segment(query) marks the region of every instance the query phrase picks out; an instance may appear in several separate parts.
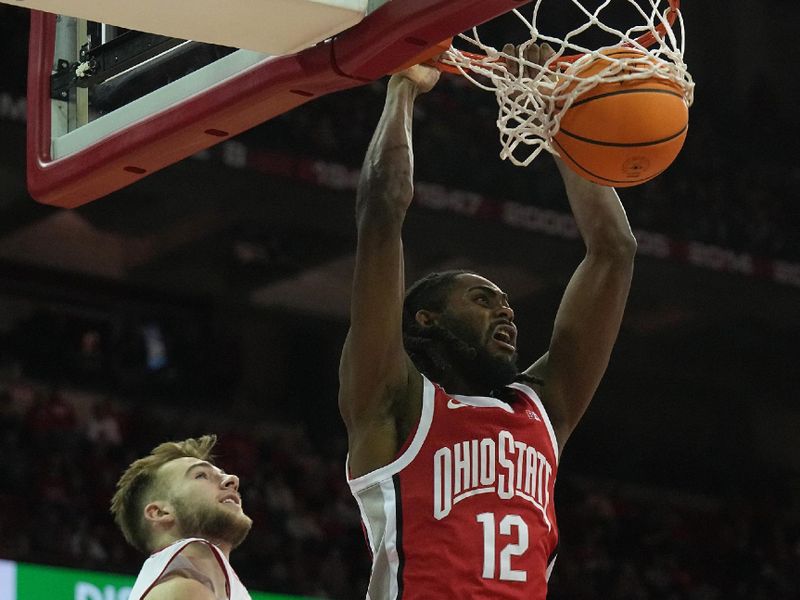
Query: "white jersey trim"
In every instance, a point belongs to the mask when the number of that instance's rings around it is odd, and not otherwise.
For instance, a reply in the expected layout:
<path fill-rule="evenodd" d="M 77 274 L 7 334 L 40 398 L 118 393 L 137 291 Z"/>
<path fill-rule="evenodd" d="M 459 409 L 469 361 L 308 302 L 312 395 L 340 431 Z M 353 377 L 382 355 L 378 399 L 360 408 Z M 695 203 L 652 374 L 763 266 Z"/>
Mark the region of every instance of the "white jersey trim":
<path fill-rule="evenodd" d="M 250 595 L 244 587 L 222 551 L 209 541 L 202 538 L 184 538 L 175 542 L 150 556 L 143 565 L 129 594 L 130 600 L 139 600 L 146 597 L 168 571 L 173 563 L 180 555 L 184 548 L 193 543 L 203 543 L 212 551 L 225 578 L 225 599 L 230 600 L 250 600 Z"/>
<path fill-rule="evenodd" d="M 397 502 L 400 500 L 396 497 L 393 479 L 381 482 L 381 484 L 384 500 L 384 510 L 386 518 L 386 523 L 384 539 L 384 551 L 386 555 L 388 564 L 388 584 L 389 598 L 394 599 L 398 598 L 399 588 L 398 579 L 400 562 L 397 544 Z"/>
<path fill-rule="evenodd" d="M 420 418 L 414 437 L 408 448 L 398 457 L 390 463 L 373 471 L 356 478 L 350 478 L 349 461 L 349 454 L 347 458 L 347 469 L 346 473 L 349 486 L 354 493 L 358 492 L 380 483 L 398 473 L 412 462 L 420 450 L 429 432 L 433 419 L 435 388 L 432 382 L 423 375 L 422 408 Z"/>
<path fill-rule="evenodd" d="M 545 425 L 548 432 L 553 449 L 556 462 L 558 464 L 560 457 L 558 443 L 555 432 L 548 414 L 541 400 L 533 389 L 526 385 L 516 382 L 508 385 L 508 387 L 514 388 L 528 396 L 534 403 L 541 414 Z"/>
<path fill-rule="evenodd" d="M 550 578 L 556 562 L 557 556 L 554 556 L 553 558 L 547 567 L 545 575 L 548 582 Z"/>
<path fill-rule="evenodd" d="M 459 403 L 464 405 L 482 408 L 498 408 L 513 414 L 513 409 L 505 402 L 497 398 L 481 396 L 469 396 L 454 394 L 448 394 L 452 400 L 448 401 L 448 408 L 455 409 L 459 407 Z"/>
<path fill-rule="evenodd" d="M 143 565 L 131 591 L 129 597 L 133 600 L 139 600 L 146 597 L 154 587 L 158 585 L 169 570 L 174 561 L 179 557 L 184 548 L 193 543 L 202 543 L 208 546 L 218 560 L 226 581 L 226 593 L 230 588 L 230 580 L 227 570 L 221 561 L 219 552 L 215 546 L 203 538 L 184 538 L 175 542 L 150 556 Z"/>
<path fill-rule="evenodd" d="M 367 512 L 360 495 L 353 495 L 358 505 L 362 523 L 363 524 L 368 541 L 370 552 L 374 554 L 376 545 L 371 523 L 367 516 Z"/>

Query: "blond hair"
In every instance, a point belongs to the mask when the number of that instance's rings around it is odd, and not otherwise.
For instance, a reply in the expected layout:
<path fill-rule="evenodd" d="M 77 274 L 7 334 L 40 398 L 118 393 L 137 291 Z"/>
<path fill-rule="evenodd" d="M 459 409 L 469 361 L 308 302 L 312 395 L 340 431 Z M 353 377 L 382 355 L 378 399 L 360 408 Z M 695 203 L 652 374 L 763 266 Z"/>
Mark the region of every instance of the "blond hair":
<path fill-rule="evenodd" d="M 218 439 L 212 434 L 177 442 L 165 442 L 153 449 L 150 454 L 133 462 L 122 475 L 116 485 L 116 491 L 111 502 L 110 511 L 127 541 L 135 548 L 145 553 L 150 553 L 149 534 L 142 516 L 144 507 L 158 486 L 156 474 L 160 467 L 173 460 L 186 457 L 208 460 L 212 458 L 211 451 Z"/>

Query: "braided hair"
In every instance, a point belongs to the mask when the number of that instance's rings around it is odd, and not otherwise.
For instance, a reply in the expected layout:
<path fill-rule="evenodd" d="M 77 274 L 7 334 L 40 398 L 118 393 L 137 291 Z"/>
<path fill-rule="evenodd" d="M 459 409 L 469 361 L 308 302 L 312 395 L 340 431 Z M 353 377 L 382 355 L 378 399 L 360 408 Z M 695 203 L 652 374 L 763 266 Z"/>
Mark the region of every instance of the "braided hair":
<path fill-rule="evenodd" d="M 465 274 L 476 274 L 472 271 L 460 269 L 431 273 L 417 281 L 408 288 L 403 305 L 403 340 L 406 351 L 414 364 L 427 378 L 438 382 L 452 366 L 444 348 L 450 348 L 457 353 L 469 358 L 474 358 L 476 350 L 448 330 L 435 324 L 425 328 L 416 321 L 416 313 L 420 310 L 425 309 L 442 313 L 446 307 L 448 296 L 458 276 Z"/>

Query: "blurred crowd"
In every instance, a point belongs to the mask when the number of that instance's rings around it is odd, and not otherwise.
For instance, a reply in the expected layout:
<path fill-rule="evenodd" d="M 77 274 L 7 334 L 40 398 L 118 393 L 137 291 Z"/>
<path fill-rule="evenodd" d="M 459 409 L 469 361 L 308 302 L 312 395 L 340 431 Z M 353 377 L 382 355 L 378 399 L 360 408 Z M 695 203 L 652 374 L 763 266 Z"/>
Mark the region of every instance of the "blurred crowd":
<path fill-rule="evenodd" d="M 254 518 L 254 530 L 233 556 L 233 562 L 245 582 L 253 589 L 344 600 L 363 598 L 370 564 L 355 505 L 344 481 L 344 439 L 319 447 L 312 442 L 302 423 L 239 423 L 215 412 L 186 411 L 70 387 L 55 387 L 23 376 L 7 367 L 0 378 L 0 558 L 135 574 L 144 558 L 128 547 L 109 517 L 108 504 L 117 478 L 126 465 L 162 441 L 211 432 L 219 433 L 218 464 L 241 477 L 245 510 Z M 796 494 L 763 490 L 757 497 L 709 498 L 580 478 L 566 471 L 560 478 L 556 492 L 562 541 L 549 596 L 552 600 L 788 600 L 800 597 L 800 503 Z"/>
<path fill-rule="evenodd" d="M 775 488 L 757 490 L 749 497 L 700 497 L 663 489 L 651 489 L 593 480 L 577 480 L 567 472 L 557 488 L 557 502 L 562 545 L 551 582 L 550 600 L 785 600 L 800 597 L 800 504 L 797 492 L 777 492 Z"/>
<path fill-rule="evenodd" d="M 210 413 L 205 414 L 141 404 L 131 404 L 81 389 L 55 388 L 15 377 L 5 378 L 0 386 L 0 558 L 105 571 L 135 573 L 145 557 L 128 547 L 107 511 L 116 480 L 127 465 L 162 441 L 218 432 L 217 461 L 225 470 L 240 475 L 244 508 L 256 523 L 247 540 L 232 557 L 242 579 L 253 589 L 331 598 L 356 598 L 363 594 L 368 560 L 355 505 L 346 486 L 341 448 L 314 449 L 302 426 L 285 425 L 243 426 Z"/>

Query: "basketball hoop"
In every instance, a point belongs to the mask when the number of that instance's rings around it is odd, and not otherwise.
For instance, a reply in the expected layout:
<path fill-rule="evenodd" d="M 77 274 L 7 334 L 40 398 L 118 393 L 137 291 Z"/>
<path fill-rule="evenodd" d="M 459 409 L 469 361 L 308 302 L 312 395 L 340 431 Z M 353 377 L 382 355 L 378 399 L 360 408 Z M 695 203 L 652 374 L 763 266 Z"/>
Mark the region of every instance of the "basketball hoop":
<path fill-rule="evenodd" d="M 540 32 L 538 22 L 545 0 L 535 0 L 532 19 L 528 19 L 517 9 L 512 12 L 529 31 L 529 39 L 516 48 L 516 55 L 503 52 L 482 41 L 476 28 L 457 37 L 477 48 L 476 52 L 463 51 L 451 46 L 433 65 L 443 71 L 461 74 L 478 87 L 495 93 L 499 107 L 498 124 L 502 149 L 499 156 L 519 166 L 527 166 L 544 150 L 560 156 L 554 140 L 559 131 L 562 118 L 577 99 L 599 85 L 645 80 L 668 82 L 680 92 L 687 107 L 692 104 L 694 84 L 684 61 L 684 28 L 678 0 L 603 0 L 593 11 L 586 7 L 593 0 L 570 0 L 584 21 L 560 37 Z M 638 16 L 639 22 L 632 26 L 613 26 L 606 14 L 613 3 L 617 7 L 626 3 Z M 547 42 L 556 52 L 540 66 L 524 58 L 527 47 Z M 592 50 L 579 41 L 592 31 L 603 38 L 603 45 Z M 616 48 L 630 51 L 613 52 Z"/>

